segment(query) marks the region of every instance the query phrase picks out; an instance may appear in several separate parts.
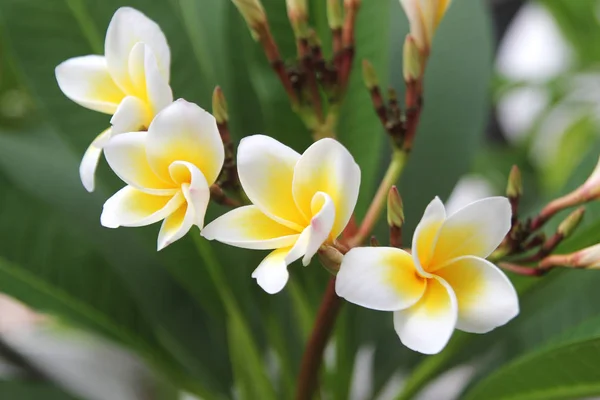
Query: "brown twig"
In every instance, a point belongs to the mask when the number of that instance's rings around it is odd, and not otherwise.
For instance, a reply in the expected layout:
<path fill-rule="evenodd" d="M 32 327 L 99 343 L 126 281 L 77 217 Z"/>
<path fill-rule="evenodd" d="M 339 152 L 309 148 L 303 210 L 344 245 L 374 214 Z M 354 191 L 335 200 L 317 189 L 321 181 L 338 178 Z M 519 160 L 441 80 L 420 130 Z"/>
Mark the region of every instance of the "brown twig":
<path fill-rule="evenodd" d="M 421 79 L 417 81 L 413 81 L 407 82 L 406 101 L 406 118 L 404 138 L 403 147 L 405 151 L 410 152 L 418 126 L 422 109 L 422 97 L 423 95 L 422 90 L 423 88 Z"/>
<path fill-rule="evenodd" d="M 354 33 L 357 14 L 360 7 L 360 0 L 351 0 L 345 2 L 345 17 L 341 35 L 342 48 L 340 55 L 338 73 L 338 83 L 339 93 L 341 94 L 345 92 L 347 86 L 355 52 L 355 38 Z"/>
<path fill-rule="evenodd" d="M 243 204 L 238 201 L 227 196 L 220 186 L 216 184 L 210 185 L 210 190 L 211 200 L 212 200 L 219 204 L 235 208 L 240 206 Z"/>
<path fill-rule="evenodd" d="M 297 40 L 298 54 L 301 62 L 311 98 L 311 100 L 315 114 L 319 123 L 323 123 L 324 121 L 322 106 L 321 101 L 321 97 L 318 86 L 315 68 L 314 68 L 312 55 L 307 38 Z"/>
<path fill-rule="evenodd" d="M 321 366 L 323 353 L 334 327 L 336 318 L 342 306 L 342 300 L 336 295 L 335 288 L 335 276 L 329 282 L 319 309 L 316 321 L 303 356 L 297 386 L 296 400 L 311 400 L 316 389 L 318 377 L 318 372 Z"/>

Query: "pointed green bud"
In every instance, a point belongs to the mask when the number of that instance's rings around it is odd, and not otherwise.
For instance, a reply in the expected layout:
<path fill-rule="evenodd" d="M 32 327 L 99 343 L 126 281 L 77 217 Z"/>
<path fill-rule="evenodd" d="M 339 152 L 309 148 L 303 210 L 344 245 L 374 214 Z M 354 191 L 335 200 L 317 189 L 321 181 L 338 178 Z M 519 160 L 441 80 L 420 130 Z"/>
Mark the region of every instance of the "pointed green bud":
<path fill-rule="evenodd" d="M 259 37 L 258 31 L 263 27 L 267 25 L 267 18 L 262 4 L 260 0 L 232 0 L 232 1 L 245 20 L 255 39 Z"/>
<path fill-rule="evenodd" d="M 507 187 L 506 192 L 508 198 L 512 198 L 514 199 L 519 198 L 522 194 L 522 182 L 520 170 L 516 165 L 513 165 L 509 175 Z"/>
<path fill-rule="evenodd" d="M 364 59 L 362 63 L 363 80 L 368 90 L 372 90 L 375 87 L 379 85 L 379 84 L 376 72 L 372 64 L 368 60 Z"/>
<path fill-rule="evenodd" d="M 331 30 L 341 29 L 343 25 L 343 12 L 340 0 L 327 0 L 327 15 L 329 26 Z"/>
<path fill-rule="evenodd" d="M 306 0 L 286 0 L 288 17 L 292 26 L 295 36 L 299 39 L 307 39 L 309 35 L 308 22 L 308 9 Z"/>
<path fill-rule="evenodd" d="M 335 248 L 331 246 L 326 245 L 322 246 L 318 253 L 318 257 L 325 269 L 334 275 L 339 271 L 340 266 L 343 259 L 343 255 L 340 251 Z"/>
<path fill-rule="evenodd" d="M 404 222 L 404 218 L 403 203 L 397 188 L 394 184 L 390 189 L 388 193 L 387 204 L 387 221 L 389 226 L 400 228 Z"/>
<path fill-rule="evenodd" d="M 406 39 L 404 43 L 403 54 L 403 73 L 405 82 L 417 81 L 421 77 L 423 68 L 422 61 L 422 57 L 420 52 L 414 39 L 411 35 L 407 35 Z"/>
<path fill-rule="evenodd" d="M 578 226 L 582 220 L 583 216 L 585 212 L 585 207 L 580 207 L 574 211 L 565 218 L 560 224 L 557 231 L 563 238 L 569 237 L 575 230 Z"/>
<path fill-rule="evenodd" d="M 226 123 L 228 120 L 228 113 L 226 99 L 221 89 L 218 85 L 214 90 L 212 98 L 212 111 L 215 118 L 218 124 Z"/>

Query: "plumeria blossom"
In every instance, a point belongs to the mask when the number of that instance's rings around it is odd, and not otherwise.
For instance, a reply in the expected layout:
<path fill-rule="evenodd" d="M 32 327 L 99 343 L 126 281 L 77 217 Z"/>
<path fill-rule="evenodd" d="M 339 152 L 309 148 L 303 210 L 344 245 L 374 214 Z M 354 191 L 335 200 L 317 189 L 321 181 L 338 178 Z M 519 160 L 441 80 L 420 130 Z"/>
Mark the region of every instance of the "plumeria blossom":
<path fill-rule="evenodd" d="M 164 219 L 158 238 L 158 251 L 185 235 L 193 225 L 203 228 L 204 218 L 210 195 L 210 187 L 216 180 L 224 162 L 224 147 L 220 137 L 214 117 L 195 104 L 179 99 L 160 112 L 151 123 L 147 132 L 127 132 L 114 137 L 105 145 L 104 152 L 109 165 L 114 171 L 127 185 L 105 202 L 101 218 L 102 225 L 111 228 L 122 226 L 132 227 L 148 225 Z"/>
<path fill-rule="evenodd" d="M 416 42 L 417 46 L 422 52 L 427 53 L 431 47 L 432 40 L 436 30 L 447 10 L 452 0 L 399 0 L 407 16 L 410 26 L 410 34 Z"/>
<path fill-rule="evenodd" d="M 55 72 L 59 87 L 67 97 L 86 108 L 112 115 L 111 121 L 112 127 L 104 131 L 95 138 L 85 153 L 80 166 L 80 177 L 85 188 L 89 191 L 94 191 L 94 177 L 98 162 L 104 146 L 112 136 L 120 133 L 147 130 L 154 116 L 174 100 L 169 84 L 170 68 L 170 50 L 165 37 L 158 25 L 137 10 L 125 6 L 116 11 L 109 25 L 105 40 L 105 56 L 91 55 L 72 58 L 57 66 Z"/>
<path fill-rule="evenodd" d="M 347 225 L 357 200 L 360 182 L 360 169 L 349 152 L 338 142 L 332 139 L 322 139 L 310 146 L 302 155 L 272 138 L 261 135 L 254 135 L 243 139 L 239 145 L 237 162 L 240 181 L 252 205 L 240 207 L 218 218 L 203 229 L 202 235 L 209 240 L 215 239 L 233 246 L 250 249 L 273 250 L 260 264 L 252 275 L 267 293 L 276 293 L 283 289 L 289 277 L 287 265 L 301 258 L 305 267 L 322 245 L 333 242 Z"/>
<path fill-rule="evenodd" d="M 495 265 L 484 259 L 496 249 L 510 228 L 511 210 L 508 200 L 502 197 L 492 197 L 477 201 L 447 217 L 443 203 L 436 197 L 428 206 L 414 234 L 411 254 L 398 248 L 370 247 L 352 249 L 344 256 L 336 282 L 336 293 L 351 302 L 371 309 L 394 312 L 394 327 L 404 345 L 416 351 L 431 354 L 441 351 L 448 341 L 455 328 L 468 332 L 484 333 L 504 324 L 517 315 L 519 310 L 517 294 L 509 279 Z"/>

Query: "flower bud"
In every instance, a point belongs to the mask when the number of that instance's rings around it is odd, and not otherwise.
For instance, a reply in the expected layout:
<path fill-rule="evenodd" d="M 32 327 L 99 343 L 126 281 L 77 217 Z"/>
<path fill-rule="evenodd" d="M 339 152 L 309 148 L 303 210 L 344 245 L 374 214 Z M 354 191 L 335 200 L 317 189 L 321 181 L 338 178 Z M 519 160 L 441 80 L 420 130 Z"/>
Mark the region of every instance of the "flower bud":
<path fill-rule="evenodd" d="M 423 54 L 428 54 L 431 47 L 432 41 L 438 26 L 445 14 L 452 0 L 400 0 L 401 4 L 408 19 L 410 27 L 410 35 L 414 37 L 417 47 L 421 50 Z"/>
<path fill-rule="evenodd" d="M 422 61 L 422 57 L 414 39 L 411 35 L 407 35 L 406 39 L 404 43 L 403 56 L 403 72 L 404 78 L 406 82 L 416 81 L 421 77 L 422 73 L 423 66 Z"/>
<path fill-rule="evenodd" d="M 516 165 L 513 165 L 508 178 L 508 182 L 506 192 L 507 198 L 517 199 L 521 197 L 522 193 L 522 182 L 520 170 Z"/>
<path fill-rule="evenodd" d="M 596 245 L 583 249 L 574 254 L 573 258 L 575 266 L 582 267 L 592 269 L 600 269 L 600 244 L 596 244 Z"/>
<path fill-rule="evenodd" d="M 388 192 L 387 205 L 387 220 L 389 226 L 399 228 L 403 226 L 404 220 L 403 202 L 396 186 L 392 186 Z"/>
<path fill-rule="evenodd" d="M 326 245 L 327 246 L 322 246 L 318 253 L 319 259 L 325 268 L 331 273 L 335 275 L 339 270 L 343 257 L 342 253 L 334 247 Z"/>
<path fill-rule="evenodd" d="M 582 220 L 583 216 L 585 212 L 585 207 L 580 207 L 574 211 L 566 218 L 560 224 L 557 231 L 562 237 L 562 238 L 566 238 L 570 236 L 575 230 L 578 226 Z"/>
<path fill-rule="evenodd" d="M 234 4 L 242 15 L 255 38 L 259 36 L 258 32 L 262 26 L 267 26 L 267 20 L 266 15 L 264 9 L 260 0 L 232 0 Z"/>
<path fill-rule="evenodd" d="M 342 8 L 340 0 L 327 0 L 327 15 L 329 26 L 331 30 L 341 29 L 343 24 L 343 15 Z"/>
<path fill-rule="evenodd" d="M 286 0 L 288 17 L 292 26 L 295 36 L 300 39 L 305 39 L 309 36 L 308 25 L 308 18 L 307 5 L 306 0 Z"/>
<path fill-rule="evenodd" d="M 228 116 L 227 105 L 226 100 L 222 91 L 218 85 L 214 90 L 212 100 L 212 111 L 215 118 L 218 124 L 222 124 L 228 122 Z"/>
<path fill-rule="evenodd" d="M 368 90 L 372 90 L 375 87 L 379 85 L 377 75 L 375 70 L 373 66 L 369 61 L 365 59 L 362 64 L 363 80 Z"/>
<path fill-rule="evenodd" d="M 585 193 L 585 197 L 589 200 L 596 199 L 600 199 L 600 157 L 595 168 L 592 173 L 585 182 L 582 186 L 582 190 L 587 193 Z"/>

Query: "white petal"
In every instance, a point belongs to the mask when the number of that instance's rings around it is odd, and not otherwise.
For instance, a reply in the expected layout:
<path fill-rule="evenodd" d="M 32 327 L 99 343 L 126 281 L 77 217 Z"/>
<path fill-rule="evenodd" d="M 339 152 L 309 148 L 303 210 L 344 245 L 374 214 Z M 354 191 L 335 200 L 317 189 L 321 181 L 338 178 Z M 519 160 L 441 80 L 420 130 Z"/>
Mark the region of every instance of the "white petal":
<path fill-rule="evenodd" d="M 445 346 L 449 340 L 455 327 L 457 319 L 457 300 L 451 287 L 442 278 L 434 277 L 427 280 L 427 287 L 423 296 L 416 304 L 409 308 L 394 313 L 394 327 L 403 344 L 413 350 L 426 354 L 434 354 L 440 352 Z"/>
<path fill-rule="evenodd" d="M 157 250 L 159 251 L 183 237 L 191 229 L 194 224 L 195 215 L 193 210 L 187 202 L 180 206 L 180 207 L 166 218 L 164 220 L 161 226 L 157 242 Z"/>
<path fill-rule="evenodd" d="M 237 208 L 221 216 L 209 224 L 203 229 L 201 235 L 210 240 L 216 240 L 233 246 L 250 249 L 273 249 L 292 246 L 297 241 L 299 236 L 298 232 L 280 224 L 271 219 L 259 210 L 257 206 L 252 205 Z"/>
<path fill-rule="evenodd" d="M 474 256 L 467 256 L 456 259 L 450 264 L 435 273 L 446 280 L 456 294 L 458 305 L 458 317 L 457 328 L 467 332 L 478 333 L 485 333 L 495 328 L 505 324 L 519 314 L 518 296 L 512 284 L 505 274 L 489 261 Z"/>
<path fill-rule="evenodd" d="M 194 165 L 202 172 L 209 186 L 215 182 L 221 170 L 224 159 L 224 147 L 214 117 L 210 114 L 195 104 L 179 99 L 165 108 L 155 117 L 148 130 L 147 152 L 149 163 L 158 176 L 165 180 L 170 179 L 169 166 L 176 161 L 185 161 Z"/>
<path fill-rule="evenodd" d="M 313 197 L 317 192 L 323 192 L 330 196 L 335 207 L 336 217 L 331 234 L 331 238 L 336 238 L 346 226 L 354 210 L 358 196 L 361 176 L 360 169 L 347 149 L 334 139 L 325 138 L 318 141 L 309 147 L 300 158 L 295 166 L 293 182 L 293 194 L 295 202 L 306 218 L 311 218 L 311 205 Z"/>
<path fill-rule="evenodd" d="M 264 213 L 276 221 L 293 229 L 300 231 L 308 224 L 309 218 L 303 217 L 297 208 L 292 195 L 292 184 L 295 166 L 300 156 L 297 152 L 274 139 L 263 135 L 254 135 L 242 139 L 238 148 L 237 163 L 239 179 L 244 190 L 251 202 L 255 205 Z"/>
<path fill-rule="evenodd" d="M 113 127 L 113 133 L 118 134 L 128 132 L 146 131 L 151 121 L 152 117 L 151 111 L 145 103 L 137 97 L 133 96 L 126 96 L 117 109 L 111 120 L 111 124 Z"/>
<path fill-rule="evenodd" d="M 146 155 L 146 150 L 147 132 L 130 132 L 114 136 L 105 146 L 104 150 L 107 161 L 115 173 L 126 183 L 148 193 L 160 194 L 164 195 L 169 194 L 173 194 L 179 189 L 175 184 L 164 181 L 159 178 L 150 167 Z"/>
<path fill-rule="evenodd" d="M 174 196 L 159 196 L 142 192 L 130 186 L 126 186 L 115 194 L 104 203 L 101 219 L 101 224 L 106 227 L 111 228 L 116 228 L 120 226 L 125 226 L 132 227 L 150 225 L 163 219 L 172 213 L 186 201 L 182 193 L 178 193 Z"/>
<path fill-rule="evenodd" d="M 336 293 L 350 302 L 371 309 L 385 311 L 397 311 L 413 305 L 421 298 L 425 290 L 426 284 L 425 280 L 417 275 L 412 256 L 408 253 L 400 249 L 385 247 L 358 247 L 350 250 L 343 258 L 336 280 Z"/>
<path fill-rule="evenodd" d="M 285 260 L 286 254 L 289 252 L 290 248 L 282 248 L 273 251 L 266 257 L 252 273 L 252 277 L 256 279 L 258 284 L 269 294 L 274 294 L 280 292 L 286 284 L 289 278 L 289 274 Z"/>
<path fill-rule="evenodd" d="M 188 205 L 187 213 L 193 213 L 193 224 L 197 226 L 201 229 L 204 225 L 204 219 L 210 198 L 210 189 L 204 176 L 200 170 L 190 163 L 181 161 L 177 161 L 170 165 L 169 171 L 174 182 L 180 184 Z"/>
<path fill-rule="evenodd" d="M 153 117 L 164 108 L 168 105 L 173 102 L 173 95 L 167 79 L 160 74 L 157 62 L 151 48 L 144 43 L 140 42 L 134 45 L 129 57 L 129 72 L 135 92 L 136 96 L 147 105 L 149 116 Z M 151 120 L 150 118 L 145 125 L 147 128 Z"/>
<path fill-rule="evenodd" d="M 105 58 L 101 56 L 93 55 L 72 58 L 58 65 L 55 70 L 55 75 L 59 86 L 63 93 L 70 99 L 84 107 L 107 114 L 113 114 L 116 110 L 119 104 L 125 95 L 114 82 L 108 71 Z"/>
<path fill-rule="evenodd" d="M 85 188 L 88 192 L 93 192 L 95 187 L 95 173 L 100 157 L 102 153 L 102 149 L 113 133 L 110 128 L 104 131 L 96 137 L 85 152 L 79 167 L 80 178 Z"/>
<path fill-rule="evenodd" d="M 511 223 L 511 208 L 508 199 L 504 197 L 491 197 L 473 202 L 447 218 L 440 230 L 429 270 L 430 272 L 442 267 L 446 263 L 455 258 L 467 255 L 472 255 L 484 258 L 493 252 L 501 242 L 510 229 Z"/>
<path fill-rule="evenodd" d="M 412 243 L 412 253 L 415 260 L 416 267 L 423 277 L 432 277 L 426 272 L 430 263 L 435 245 L 437 241 L 439 231 L 446 217 L 445 209 L 443 204 L 440 199 L 436 196 L 428 205 L 421 220 L 415 230 Z"/>
<path fill-rule="evenodd" d="M 425 34 L 425 29 L 423 24 L 422 15 L 418 5 L 418 0 L 399 0 L 402 6 L 409 22 L 410 28 L 410 33 L 416 41 L 419 48 L 423 49 L 426 46 L 427 42 Z"/>
<path fill-rule="evenodd" d="M 308 265 L 321 246 L 328 240 L 335 221 L 336 209 L 331 197 L 325 193 L 321 192 L 317 192 L 313 197 L 311 207 L 313 216 L 309 226 L 304 229 L 310 231 L 308 241 L 302 262 L 304 266 Z"/>
<path fill-rule="evenodd" d="M 108 69 L 116 82 L 127 94 L 134 94 L 134 85 L 129 74 L 129 56 L 136 43 L 142 42 L 149 46 L 155 54 L 160 73 L 168 83 L 170 74 L 170 50 L 165 37 L 159 26 L 139 11 L 129 7 L 122 7 L 116 11 L 108 27 L 105 42 L 105 53 Z"/>

